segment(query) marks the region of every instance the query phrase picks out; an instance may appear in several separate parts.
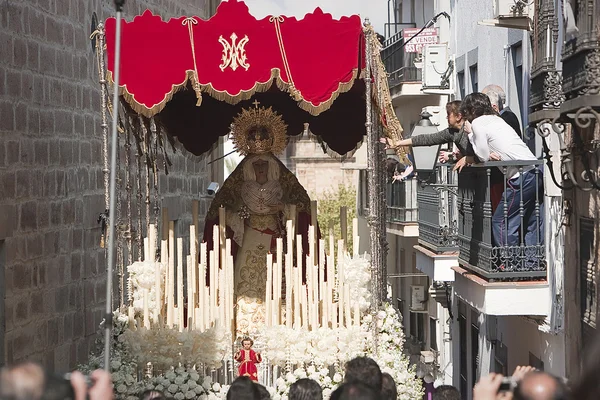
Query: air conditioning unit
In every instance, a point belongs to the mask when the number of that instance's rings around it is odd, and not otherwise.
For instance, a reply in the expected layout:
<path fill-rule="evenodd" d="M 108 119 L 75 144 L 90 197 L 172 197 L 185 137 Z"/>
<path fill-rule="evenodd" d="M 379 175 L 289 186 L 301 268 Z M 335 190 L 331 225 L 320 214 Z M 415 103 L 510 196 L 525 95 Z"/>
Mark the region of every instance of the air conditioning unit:
<path fill-rule="evenodd" d="M 426 311 L 426 307 L 425 286 L 411 286 L 411 295 L 410 312 L 422 312 Z"/>
<path fill-rule="evenodd" d="M 432 44 L 424 46 L 423 53 L 423 63 L 422 80 L 423 90 L 432 89 L 450 89 L 450 83 L 453 69 L 451 60 L 448 53 L 449 53 L 447 44 Z"/>
<path fill-rule="evenodd" d="M 512 18 L 527 17 L 530 15 L 531 9 L 533 3 L 529 0 L 493 0 L 494 8 L 494 14 L 495 18 Z"/>

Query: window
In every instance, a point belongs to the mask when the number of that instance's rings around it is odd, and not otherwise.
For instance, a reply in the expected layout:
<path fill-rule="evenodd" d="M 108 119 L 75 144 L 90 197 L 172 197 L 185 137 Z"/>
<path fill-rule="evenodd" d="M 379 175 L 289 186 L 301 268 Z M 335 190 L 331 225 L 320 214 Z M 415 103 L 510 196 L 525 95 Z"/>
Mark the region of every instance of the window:
<path fill-rule="evenodd" d="M 498 341 L 495 347 L 494 356 L 494 371 L 507 377 L 508 371 L 507 367 L 508 359 L 508 351 L 506 346 L 502 342 Z"/>
<path fill-rule="evenodd" d="M 425 320 L 426 314 L 424 313 L 417 313 L 417 339 L 421 344 L 425 343 L 426 338 L 425 335 L 425 327 L 424 329 L 425 324 Z"/>
<path fill-rule="evenodd" d="M 434 318 L 430 318 L 429 325 L 429 340 L 430 344 L 429 346 L 431 350 L 436 351 L 438 350 L 437 341 L 437 320 Z"/>
<path fill-rule="evenodd" d="M 471 84 L 472 93 L 478 92 L 478 73 L 477 64 L 475 64 L 471 66 L 470 65 L 469 69 Z"/>
<path fill-rule="evenodd" d="M 471 376 L 471 390 L 477 382 L 479 376 L 479 372 L 478 368 L 480 355 L 479 352 L 479 328 L 478 319 L 479 315 L 476 311 L 472 311 L 471 316 Z"/>
<path fill-rule="evenodd" d="M 417 315 L 419 314 L 412 312 L 410 312 L 410 336 L 414 338 L 417 338 L 418 334 L 417 323 Z"/>
<path fill-rule="evenodd" d="M 581 313 L 582 335 L 582 345 L 584 348 L 592 342 L 596 330 L 597 294 L 597 279 L 594 243 L 594 220 L 589 218 L 580 218 L 579 238 L 580 286 L 580 301 Z"/>
<path fill-rule="evenodd" d="M 544 371 L 544 364 L 542 360 L 530 352 L 529 353 L 529 363 L 528 365 L 533 367 L 540 371 Z"/>
<path fill-rule="evenodd" d="M 464 70 L 457 73 L 458 86 L 460 99 L 464 99 L 465 95 L 465 77 Z"/>
<path fill-rule="evenodd" d="M 523 110 L 523 77 L 522 46 L 520 42 L 511 47 L 512 58 L 513 62 L 513 71 L 515 79 L 515 83 L 517 95 L 519 110 Z"/>
<path fill-rule="evenodd" d="M 459 330 L 459 340 L 460 356 L 459 360 L 460 364 L 459 368 L 460 370 L 460 391 L 463 399 L 467 399 L 469 390 L 468 385 L 468 378 L 467 355 L 467 321 L 464 308 L 465 308 L 464 303 L 460 302 L 459 305 L 459 314 L 458 318 Z"/>

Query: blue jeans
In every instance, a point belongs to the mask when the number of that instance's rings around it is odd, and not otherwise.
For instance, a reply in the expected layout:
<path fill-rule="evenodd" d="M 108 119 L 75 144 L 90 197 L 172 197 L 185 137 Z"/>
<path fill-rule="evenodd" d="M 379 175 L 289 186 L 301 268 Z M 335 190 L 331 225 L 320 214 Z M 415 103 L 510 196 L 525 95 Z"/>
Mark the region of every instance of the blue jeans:
<path fill-rule="evenodd" d="M 493 235 L 492 242 L 494 247 L 500 247 L 521 246 L 520 235 L 522 224 L 524 235 L 523 241 L 525 246 L 532 246 L 543 245 L 544 240 L 543 217 L 544 213 L 543 206 L 543 176 L 541 170 L 532 169 L 519 175 L 518 177 L 508 180 L 505 191 L 492 219 L 492 231 Z M 539 200 L 539 219 L 536 215 L 536 204 Z M 521 221 L 520 205 L 523 201 L 523 216 Z M 504 215 L 505 205 L 507 209 L 507 216 Z M 530 253 L 534 248 L 529 248 L 526 253 Z"/>

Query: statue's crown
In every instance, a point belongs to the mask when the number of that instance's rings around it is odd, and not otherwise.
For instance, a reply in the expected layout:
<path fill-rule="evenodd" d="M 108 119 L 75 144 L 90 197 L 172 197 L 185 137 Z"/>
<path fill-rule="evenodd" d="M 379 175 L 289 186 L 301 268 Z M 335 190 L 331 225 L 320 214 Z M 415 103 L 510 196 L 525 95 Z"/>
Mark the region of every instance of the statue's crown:
<path fill-rule="evenodd" d="M 235 147 L 243 155 L 269 153 L 278 154 L 284 151 L 287 144 L 287 126 L 280 115 L 270 108 L 259 107 L 258 102 L 254 102 L 254 108 L 244 109 L 234 118 L 231 130 Z"/>

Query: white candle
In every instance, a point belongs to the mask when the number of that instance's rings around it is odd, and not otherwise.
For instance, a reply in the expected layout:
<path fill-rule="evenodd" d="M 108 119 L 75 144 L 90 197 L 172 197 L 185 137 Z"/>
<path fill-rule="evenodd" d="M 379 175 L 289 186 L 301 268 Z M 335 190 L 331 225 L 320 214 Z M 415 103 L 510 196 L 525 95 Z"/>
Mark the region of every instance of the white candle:
<path fill-rule="evenodd" d="M 307 291 L 307 302 L 308 322 L 307 326 L 312 325 L 313 319 L 313 312 L 314 310 L 312 306 L 313 304 L 313 298 L 314 292 L 312 288 L 314 280 L 313 275 L 314 270 L 311 257 L 309 254 L 306 258 L 306 265 L 307 277 L 306 281 Z"/>
<path fill-rule="evenodd" d="M 293 292 L 294 314 L 294 320 L 293 329 L 300 329 L 301 325 L 301 318 L 300 305 L 301 299 L 300 295 L 301 281 L 301 268 L 295 267 L 293 269 Z"/>
<path fill-rule="evenodd" d="M 191 295 L 193 308 L 188 311 L 193 311 L 196 307 L 198 286 L 197 283 L 198 261 L 198 257 L 196 237 L 196 225 L 190 225 L 190 247 L 191 269 L 191 286 L 192 290 Z M 192 318 L 195 319 L 195 314 Z"/>
<path fill-rule="evenodd" d="M 157 323 L 160 315 L 162 306 L 161 297 L 161 279 L 162 279 L 160 267 L 161 267 L 161 263 L 155 262 L 155 282 L 154 286 L 155 294 L 154 322 Z"/>
<path fill-rule="evenodd" d="M 313 265 L 313 322 L 312 320 L 313 329 L 316 330 L 319 326 L 319 305 L 318 282 L 319 284 L 318 275 L 318 265 Z"/>
<path fill-rule="evenodd" d="M 164 288 L 165 292 L 163 299 L 165 306 L 168 302 L 168 297 L 169 277 L 168 262 L 169 264 L 168 247 L 168 240 L 162 240 L 161 243 L 161 257 L 160 261 L 162 265 L 162 268 L 165 268 L 164 280 L 165 284 Z M 166 238 L 168 239 L 168 234 Z"/>
<path fill-rule="evenodd" d="M 170 220 L 169 225 L 169 249 L 168 272 L 168 287 L 166 291 L 168 293 L 167 308 L 167 325 L 169 328 L 173 327 L 175 317 L 174 312 L 174 298 L 175 276 L 175 243 L 174 222 Z"/>
<path fill-rule="evenodd" d="M 272 311 L 271 307 L 272 299 L 272 289 L 273 267 L 273 255 L 269 253 L 267 256 L 267 271 L 266 294 L 265 303 L 266 311 L 265 309 L 266 319 L 266 326 L 272 326 Z"/>
<path fill-rule="evenodd" d="M 135 308 L 130 306 L 129 308 L 128 306 L 128 322 L 129 328 L 130 330 L 134 330 L 136 329 L 135 324 Z"/>
<path fill-rule="evenodd" d="M 353 253 L 355 256 L 359 254 L 359 246 L 358 225 L 358 220 L 357 218 L 353 218 L 353 238 L 352 236 L 353 242 Z"/>
<path fill-rule="evenodd" d="M 191 255 L 186 256 L 187 262 L 186 274 L 187 282 L 187 308 L 188 312 L 187 317 L 188 321 L 192 321 L 192 324 L 188 324 L 188 330 L 192 330 L 191 329 L 194 319 L 194 314 L 193 310 L 195 309 L 193 289 L 193 277 L 192 279 L 193 269 L 192 262 L 193 256 Z"/>
<path fill-rule="evenodd" d="M 352 322 L 351 316 L 350 297 L 349 285 L 344 285 L 344 290 L 345 290 L 344 294 L 345 302 L 345 316 L 346 326 L 348 327 L 350 326 Z"/>
<path fill-rule="evenodd" d="M 226 269 L 220 269 L 219 272 L 219 292 L 218 290 L 219 296 L 219 322 L 221 326 L 225 326 L 226 321 L 225 316 L 225 293 L 224 289 L 225 285 L 225 275 Z"/>
<path fill-rule="evenodd" d="M 220 239 L 219 226 L 215 225 L 213 228 L 213 250 L 215 254 L 215 270 L 218 270 L 220 267 Z"/>
<path fill-rule="evenodd" d="M 234 295 L 234 260 L 232 255 L 228 255 L 229 287 L 229 306 L 228 304 L 229 312 L 229 319 L 228 317 L 229 324 L 228 326 L 235 338 L 235 332 L 233 332 L 234 324 L 233 326 L 234 318 L 234 304 L 235 300 Z"/>
<path fill-rule="evenodd" d="M 219 237 L 221 246 L 225 246 L 226 232 L 226 210 L 222 205 L 219 209 Z"/>
<path fill-rule="evenodd" d="M 149 242 L 148 237 L 146 237 L 143 239 L 144 255 L 144 261 L 148 261 L 150 260 L 149 253 Z"/>
<path fill-rule="evenodd" d="M 178 317 L 178 323 L 179 331 L 182 332 L 184 327 L 184 296 L 183 261 L 183 238 L 177 238 L 177 291 L 178 295 L 177 299 Z"/>
<path fill-rule="evenodd" d="M 209 253 L 209 272 L 210 278 L 209 291 L 210 295 L 209 300 L 210 304 L 209 311 L 209 323 L 212 325 L 216 318 L 216 299 L 217 301 L 216 290 L 217 270 L 215 264 L 216 264 L 215 257 L 215 251 L 211 250 Z M 209 328 L 209 326 L 206 327 Z"/>
<path fill-rule="evenodd" d="M 292 235 L 292 239 L 294 237 L 296 233 L 295 228 L 296 230 L 296 222 L 297 218 L 296 213 L 296 205 L 290 205 L 289 208 L 289 218 L 292 222 L 292 229 L 288 231 L 288 235 Z"/>
<path fill-rule="evenodd" d="M 301 289 L 302 307 L 302 324 L 303 328 L 308 329 L 309 325 L 308 320 L 308 300 L 307 295 L 308 289 L 306 285 L 302 285 Z"/>
<path fill-rule="evenodd" d="M 276 241 L 277 259 L 277 279 L 275 282 L 275 292 L 277 296 L 276 301 L 276 305 L 277 325 L 281 324 L 281 315 L 282 293 L 283 273 L 284 269 L 283 258 L 283 239 L 278 237 Z"/>
<path fill-rule="evenodd" d="M 200 318 L 199 323 L 201 332 L 202 330 L 203 332 L 206 326 L 205 323 L 206 317 L 204 316 L 209 314 L 207 308 L 208 306 L 209 308 L 208 299 L 205 293 L 206 287 L 207 253 L 207 245 L 204 241 L 200 246 L 200 262 L 198 278 L 199 290 L 198 308 L 200 309 Z"/>

